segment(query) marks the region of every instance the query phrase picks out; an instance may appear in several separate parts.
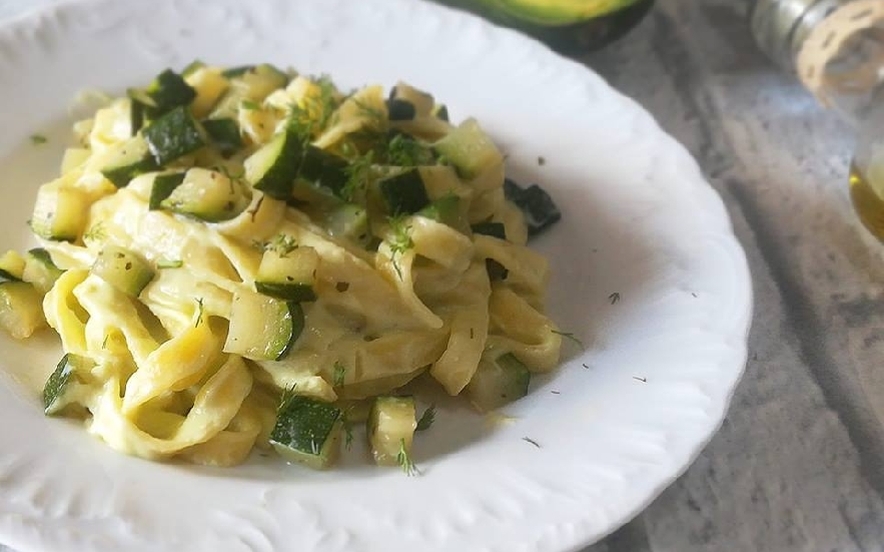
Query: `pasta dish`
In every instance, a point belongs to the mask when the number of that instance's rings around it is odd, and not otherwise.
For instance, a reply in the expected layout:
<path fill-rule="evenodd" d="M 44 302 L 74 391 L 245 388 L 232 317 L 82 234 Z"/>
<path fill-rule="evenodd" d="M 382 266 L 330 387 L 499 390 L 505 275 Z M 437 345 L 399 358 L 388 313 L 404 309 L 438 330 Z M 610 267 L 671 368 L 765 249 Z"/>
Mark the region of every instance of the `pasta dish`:
<path fill-rule="evenodd" d="M 226 466 L 242 462 L 255 447 L 273 448 L 287 459 L 320 469 L 332 465 L 353 424 L 365 421 L 373 458 L 380 464 L 407 464 L 414 433 L 432 421 L 415 413 L 415 400 L 400 389 L 424 373 L 451 395 L 463 395 L 484 412 L 526 395 L 531 374 L 552 370 L 558 363 L 562 336 L 543 310 L 548 263 L 525 245 L 530 234 L 552 221 L 548 211 L 532 218 L 531 196 L 544 193 L 505 180 L 503 155 L 473 118 L 452 125 L 445 107 L 428 94 L 401 82 L 388 93 L 378 85 L 342 92 L 329 79 L 282 71 L 268 64 L 225 69 L 196 62 L 180 73 L 166 69 L 144 88 L 132 89 L 74 125 L 75 146 L 66 149 L 59 178 L 40 186 L 30 224 L 42 247 L 21 254 L 11 251 L 0 259 L 0 324 L 16 337 L 25 337 L 46 324 L 59 334 L 65 354 L 44 387 L 45 413 L 81 419 L 88 431 L 116 450 L 144 458 Z"/>

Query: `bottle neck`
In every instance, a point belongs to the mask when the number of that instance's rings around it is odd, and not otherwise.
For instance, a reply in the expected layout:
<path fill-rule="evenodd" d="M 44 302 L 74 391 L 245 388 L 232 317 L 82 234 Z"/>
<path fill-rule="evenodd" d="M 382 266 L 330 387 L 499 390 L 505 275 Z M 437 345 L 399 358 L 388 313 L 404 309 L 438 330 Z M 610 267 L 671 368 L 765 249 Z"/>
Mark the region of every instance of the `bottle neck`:
<path fill-rule="evenodd" d="M 832 12 L 852 0 L 755 0 L 750 17 L 752 31 L 761 50 L 783 69 L 792 72 L 797 72 L 797 58 L 803 44 L 814 28 Z"/>
<path fill-rule="evenodd" d="M 857 128 L 868 120 L 870 112 L 884 101 L 884 21 L 884 0 L 757 0 L 752 13 L 752 28 L 759 46 L 784 69 L 797 74 L 804 86 L 816 96 L 823 105 L 832 109 Z"/>

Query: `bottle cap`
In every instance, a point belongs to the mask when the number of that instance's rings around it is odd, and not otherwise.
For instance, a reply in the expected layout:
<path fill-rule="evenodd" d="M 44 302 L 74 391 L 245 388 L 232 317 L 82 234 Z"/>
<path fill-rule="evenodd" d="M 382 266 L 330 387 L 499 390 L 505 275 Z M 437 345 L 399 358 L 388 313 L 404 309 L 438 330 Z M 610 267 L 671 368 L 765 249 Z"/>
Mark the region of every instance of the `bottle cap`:
<path fill-rule="evenodd" d="M 833 106 L 838 95 L 862 95 L 872 92 L 884 76 L 884 0 L 855 0 L 837 8 L 810 29 L 798 52 L 796 66 L 799 77 L 806 88 L 816 95 L 820 102 L 827 106 Z"/>

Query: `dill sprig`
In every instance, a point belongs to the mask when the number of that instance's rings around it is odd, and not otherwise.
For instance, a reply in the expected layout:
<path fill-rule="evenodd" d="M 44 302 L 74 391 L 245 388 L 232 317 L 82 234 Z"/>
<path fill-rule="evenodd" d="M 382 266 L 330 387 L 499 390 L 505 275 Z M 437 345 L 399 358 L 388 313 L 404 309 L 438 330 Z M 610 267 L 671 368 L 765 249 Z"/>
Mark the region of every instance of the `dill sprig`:
<path fill-rule="evenodd" d="M 256 244 L 258 248 L 264 251 L 274 251 L 279 257 L 285 257 L 295 250 L 299 247 L 295 238 L 289 234 L 280 233 L 268 241 L 264 242 L 257 242 Z"/>
<path fill-rule="evenodd" d="M 585 350 L 585 344 L 571 332 L 564 332 L 556 330 L 550 330 L 551 332 L 569 340 L 573 342 L 583 350 Z"/>
<path fill-rule="evenodd" d="M 277 412 L 284 410 L 288 405 L 291 400 L 295 397 L 295 391 L 298 383 L 292 383 L 289 387 L 284 387 L 280 395 L 280 399 L 279 403 L 277 407 Z"/>
<path fill-rule="evenodd" d="M 357 155 L 345 169 L 347 180 L 342 189 L 341 194 L 348 201 L 353 201 L 358 195 L 364 191 L 370 179 L 374 162 L 374 151 L 369 151 L 362 155 Z"/>
<path fill-rule="evenodd" d="M 335 387 L 340 387 L 344 386 L 346 373 L 347 368 L 339 361 L 334 362 L 333 385 Z"/>
<path fill-rule="evenodd" d="M 387 114 L 382 110 L 368 104 L 364 101 L 354 97 L 352 100 L 359 109 L 361 114 L 370 121 L 371 124 L 377 128 L 382 128 L 387 119 Z"/>
<path fill-rule="evenodd" d="M 411 226 L 406 224 L 407 214 L 388 218 L 392 235 L 388 241 L 391 252 L 391 261 L 401 281 L 403 278 L 399 258 L 404 253 L 410 250 L 414 247 L 414 242 L 411 236 Z"/>
<path fill-rule="evenodd" d="M 83 234 L 83 241 L 102 241 L 106 239 L 106 230 L 103 222 L 99 222 L 91 227 Z"/>
<path fill-rule="evenodd" d="M 203 321 L 204 309 L 204 301 L 202 297 L 196 299 L 197 305 L 197 316 L 194 324 L 194 328 L 198 327 Z"/>
<path fill-rule="evenodd" d="M 307 142 L 327 127 L 337 107 L 337 89 L 329 76 L 324 75 L 311 80 L 319 89 L 318 96 L 309 95 L 302 99 L 302 103 L 293 102 L 289 107 L 290 113 L 288 123 L 288 129 L 300 137 L 302 141 Z"/>
<path fill-rule="evenodd" d="M 537 448 L 541 448 L 540 444 L 536 441 L 526 436 L 527 437 L 522 437 L 522 440 L 529 443 Z"/>
<path fill-rule="evenodd" d="M 405 439 L 400 437 L 400 445 L 396 460 L 398 464 L 407 476 L 412 476 L 420 474 L 420 471 L 410 457 L 405 445 Z"/>
<path fill-rule="evenodd" d="M 407 167 L 413 167 L 428 164 L 432 161 L 432 155 L 428 149 L 418 141 L 403 134 L 397 134 L 387 143 L 386 159 L 388 164 L 396 166 Z"/>
<path fill-rule="evenodd" d="M 430 405 L 424 412 L 418 421 L 415 430 L 418 431 L 423 431 L 429 429 L 435 421 L 435 416 L 436 412 L 435 405 Z"/>

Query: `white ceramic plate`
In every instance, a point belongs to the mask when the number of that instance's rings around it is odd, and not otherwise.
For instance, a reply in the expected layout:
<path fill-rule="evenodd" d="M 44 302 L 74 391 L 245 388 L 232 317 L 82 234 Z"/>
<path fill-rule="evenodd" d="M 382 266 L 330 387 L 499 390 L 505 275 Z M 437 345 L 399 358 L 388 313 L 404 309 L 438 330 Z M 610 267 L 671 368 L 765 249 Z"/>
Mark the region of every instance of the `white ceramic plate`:
<path fill-rule="evenodd" d="M 551 551 L 574 549 L 603 536 L 633 516 L 683 471 L 718 427 L 744 365 L 751 306 L 750 281 L 744 254 L 735 240 L 721 201 L 704 181 L 692 157 L 658 128 L 650 116 L 583 67 L 559 58 L 536 43 L 473 18 L 415 0 L 116 1 L 98 0 L 68 3 L 0 28 L 0 155 L 2 248 L 30 244 L 26 223 L 37 185 L 53 176 L 71 121 L 66 108 L 84 87 L 118 91 L 143 82 L 167 66 L 180 67 L 195 58 L 223 64 L 269 61 L 310 73 L 329 72 L 343 86 L 406 80 L 447 101 L 456 120 L 475 114 L 509 154 L 510 175 L 524 182 L 541 181 L 563 209 L 564 220 L 534 244 L 553 261 L 550 309 L 555 319 L 587 345 L 585 353 L 573 346 L 558 373 L 533 382 L 531 395 L 506 410 L 515 421 L 493 427 L 455 402 L 442 403 L 434 429 L 420 437 L 415 458 L 424 475 L 410 478 L 398 471 L 373 467 L 353 453 L 339 470 L 321 474 L 259 457 L 244 467 L 225 470 L 152 463 L 114 453 L 70 422 L 43 418 L 35 390 L 59 354 L 50 336 L 23 346 L 4 340 L 0 399 L 0 540 L 23 551 L 189 550 L 408 551 L 450 550 Z M 48 134 L 50 142 L 37 147 L 27 140 L 32 133 Z"/>

